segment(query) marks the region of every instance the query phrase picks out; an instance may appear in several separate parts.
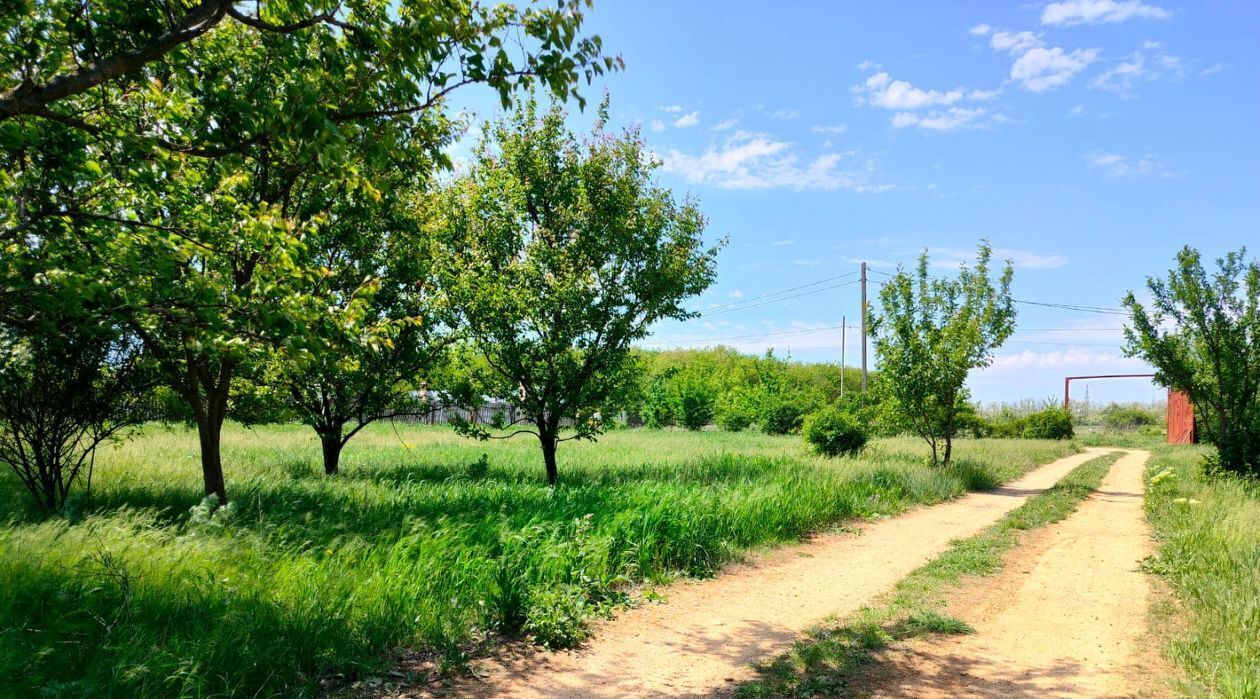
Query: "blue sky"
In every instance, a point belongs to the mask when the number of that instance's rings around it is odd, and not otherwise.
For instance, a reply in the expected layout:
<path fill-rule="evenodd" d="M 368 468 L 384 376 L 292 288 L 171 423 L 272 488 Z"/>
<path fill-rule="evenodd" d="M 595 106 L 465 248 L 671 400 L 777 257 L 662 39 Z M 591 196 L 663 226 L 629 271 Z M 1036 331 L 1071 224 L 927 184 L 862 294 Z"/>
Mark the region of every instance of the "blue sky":
<path fill-rule="evenodd" d="M 699 200 L 714 238 L 728 235 L 730 243 L 719 259 L 719 282 L 693 306 L 711 315 L 684 323 L 661 323 L 647 344 L 656 347 L 727 344 L 752 353 L 771 348 L 799 359 L 838 361 L 842 315 L 856 326 L 860 295 L 850 276 L 774 297 L 816 292 L 769 304 L 750 299 L 855 271 L 863 259 L 872 267 L 871 286 L 927 248 L 944 273 L 972 254 L 982 236 L 1015 263 L 1015 298 L 1115 309 L 1126 290 L 1142 288 L 1145 276 L 1167 270 L 1177 249 L 1189 242 L 1211 256 L 1247 243 L 1260 253 L 1260 155 L 1259 4 L 1236 2 L 1171 3 L 1160 0 L 1073 0 L 1033 3 L 635 2 L 603 0 L 589 14 L 589 28 L 626 61 L 626 69 L 585 90 L 595 100 L 604 88 L 611 92 L 614 123 L 637 126 L 663 162 L 661 183 Z M 969 381 L 975 398 L 986 402 L 1060 396 L 1064 374 L 1143 372 L 1147 367 L 1118 351 L 1124 316 L 1021 305 L 1018 331 L 992 366 Z M 1142 380 L 1095 384 L 1090 393 L 1097 400 L 1147 400 L 1163 394 Z M 853 366 L 860 351 L 856 331 L 849 331 L 846 357 Z M 590 115 L 575 115 L 575 124 L 589 124 Z"/>

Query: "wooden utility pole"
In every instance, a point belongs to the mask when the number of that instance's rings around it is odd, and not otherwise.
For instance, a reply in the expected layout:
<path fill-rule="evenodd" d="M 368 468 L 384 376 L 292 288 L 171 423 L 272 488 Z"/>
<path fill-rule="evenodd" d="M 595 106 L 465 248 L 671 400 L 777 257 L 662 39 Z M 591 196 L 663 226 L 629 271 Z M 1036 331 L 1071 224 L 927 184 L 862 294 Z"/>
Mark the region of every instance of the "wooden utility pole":
<path fill-rule="evenodd" d="M 862 344 L 861 353 L 861 390 L 865 393 L 867 389 L 868 374 L 867 367 L 867 263 L 862 261 L 860 276 L 861 298 L 861 340 Z"/>
<path fill-rule="evenodd" d="M 846 318 L 842 314 L 841 333 L 842 337 L 841 346 L 841 356 L 840 389 L 840 397 L 843 398 L 845 385 L 845 355 L 846 333 Z"/>

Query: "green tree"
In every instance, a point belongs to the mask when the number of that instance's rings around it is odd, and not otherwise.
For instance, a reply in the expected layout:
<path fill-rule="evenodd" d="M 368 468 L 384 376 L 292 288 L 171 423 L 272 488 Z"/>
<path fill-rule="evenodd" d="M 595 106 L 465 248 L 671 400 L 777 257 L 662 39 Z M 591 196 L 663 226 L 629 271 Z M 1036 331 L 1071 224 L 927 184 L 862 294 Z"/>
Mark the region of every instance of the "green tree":
<path fill-rule="evenodd" d="M 319 273 L 311 290 L 316 297 L 328 300 L 324 312 L 312 319 L 320 346 L 316 350 L 278 351 L 269 364 L 266 382 L 279 391 L 300 420 L 312 427 L 320 439 L 325 474 L 337 474 L 342 449 L 360 430 L 378 419 L 425 413 L 431 407 L 412 394 L 423 387 L 454 337 L 434 279 L 429 241 L 422 233 L 423 176 L 416 170 L 402 169 L 384 177 L 380 201 L 347 200 L 335 203 L 329 223 L 318 230 L 308 244 Z"/>
<path fill-rule="evenodd" d="M 603 104 L 593 135 L 583 141 L 565 129 L 565 113 L 556 105 L 540 116 L 533 100 L 487 129 L 487 138 L 478 149 L 476 165 L 452 187 L 441 237 L 449 247 L 450 270 L 445 279 L 453 306 L 462 310 L 464 328 L 492 369 L 486 383 L 491 394 L 512 400 L 531 427 L 511 432 L 534 434 L 540 441 L 549 484 L 557 482 L 556 445 L 565 439 L 593 439 L 601 430 L 600 410 L 633 386 L 635 365 L 630 344 L 646 336 L 652 324 L 662 319 L 691 317 L 681 303 L 705 290 L 714 280 L 716 250 L 703 243 L 704 218 L 692 202 L 676 203 L 670 192 L 653 184 L 656 165 L 635 131 L 618 136 L 603 132 L 607 103 Z M 560 438 L 560 427 L 572 421 L 573 434 Z M 489 437 L 486 431 L 474 430 L 476 436 Z"/>
<path fill-rule="evenodd" d="M 1148 277 L 1147 286 L 1151 299 L 1149 307 L 1130 292 L 1123 301 L 1132 315 L 1132 325 L 1125 330 L 1127 355 L 1142 358 L 1155 367 L 1157 383 L 1187 393 L 1195 407 L 1204 412 L 1203 426 L 1216 445 L 1221 468 L 1238 473 L 1260 475 L 1260 264 L 1255 260 L 1246 261 L 1246 249 L 1230 252 L 1216 261 L 1217 270 L 1209 274 L 1205 269 L 1199 252 L 1187 246 L 1177 254 L 1177 266 L 1163 279 Z"/>
<path fill-rule="evenodd" d="M 307 240 L 327 224 L 338 200 L 376 200 L 381 176 L 401 166 L 429 171 L 448 164 L 441 150 L 457 130 L 443 109 L 445 96 L 460 86 L 479 82 L 494 88 L 505 102 L 519 86 L 540 82 L 560 97 L 575 95 L 574 84 L 619 64 L 601 54 L 599 38 L 580 36 L 585 1 L 567 0 L 547 9 L 411 0 L 382 0 L 154 3 L 56 1 L 5 5 L 9 40 L 0 49 L 0 209 L 2 213 L 0 320 L 21 324 L 8 297 L 29 294 L 38 281 L 54 275 L 68 302 L 117 319 L 138 336 L 198 425 L 205 490 L 227 501 L 218 441 L 236 378 L 273 352 L 316 354 L 327 342 L 314 335 L 327 302 L 310 293 L 322 273 L 312 264 Z"/>
<path fill-rule="evenodd" d="M 137 341 L 114 328 L 96 328 L 63 320 L 63 327 L 30 326 L 20 329 L 0 329 L 0 461 L 11 467 L 41 507 L 52 512 L 61 512 L 76 485 L 84 485 L 85 496 L 90 494 L 91 477 L 97 446 L 133 428 L 148 417 L 147 400 L 152 384 Z"/>
<path fill-rule="evenodd" d="M 909 429 L 924 439 L 931 446 L 933 462 L 948 464 L 952 457 L 952 442 L 957 431 L 959 410 L 966 404 L 964 384 L 971 370 L 990 365 L 994 351 L 1013 333 L 1016 316 L 1010 292 L 1013 269 L 1008 261 L 996 285 L 990 277 L 991 246 L 985 240 L 979 247 L 974 267 L 962 266 L 956 277 L 931 278 L 927 251 L 922 254 L 914 274 L 900 270 L 880 290 L 881 313 L 871 313 L 875 349 L 886 392 L 893 409 Z"/>

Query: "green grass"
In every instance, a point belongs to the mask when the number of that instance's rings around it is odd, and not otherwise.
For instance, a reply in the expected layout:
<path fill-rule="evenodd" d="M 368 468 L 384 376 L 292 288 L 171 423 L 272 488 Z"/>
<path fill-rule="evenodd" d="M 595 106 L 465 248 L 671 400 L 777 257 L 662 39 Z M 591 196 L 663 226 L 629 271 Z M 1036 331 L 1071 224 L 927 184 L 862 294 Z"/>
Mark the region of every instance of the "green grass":
<path fill-rule="evenodd" d="M 947 551 L 910 574 L 879 600 L 848 617 L 815 630 L 786 654 L 759 668 L 759 677 L 740 686 L 736 695 L 745 699 L 769 697 L 804 697 L 841 694 L 856 678 L 863 667 L 869 663 L 874 652 L 900 641 L 932 634 L 964 634 L 972 631 L 964 621 L 944 615 L 947 592 L 978 576 L 995 575 L 1002 567 L 1003 555 L 1018 545 L 1022 533 L 1062 520 L 1097 487 L 1120 453 L 1113 453 L 1089 461 L 1075 469 L 1051 489 L 1032 498 L 978 535 L 952 543 Z"/>
<path fill-rule="evenodd" d="M 1208 447 L 1157 447 L 1148 468 L 1147 513 L 1159 543 L 1158 554 L 1148 561 L 1147 569 L 1167 579 L 1178 601 L 1174 615 L 1156 619 L 1156 628 L 1167 641 L 1168 653 L 1182 673 L 1182 691 L 1186 696 L 1260 698 L 1260 481 L 1205 477 L 1202 466 Z"/>
<path fill-rule="evenodd" d="M 1074 450 L 1066 443 L 986 440 L 959 443 L 960 465 L 947 470 L 928 468 L 925 447 L 911 439 L 879 440 L 860 459 L 826 460 L 809 455 L 799 438 L 715 432 L 629 431 L 609 433 L 596 444 L 565 444 L 560 454 L 561 487 L 546 488 L 536 442 L 469 442 L 442 428 L 376 426 L 356 438 L 344 454 L 342 476 L 326 479 L 318 471 L 319 449 L 312 432 L 299 426 L 226 429 L 223 455 L 233 504 L 212 514 L 202 506 L 195 434 L 153 427 L 142 437 L 100 454 L 90 509 L 74 522 L 37 516 L 12 473 L 0 473 L 0 696 L 307 696 L 321 693 L 321 680 L 334 676 L 351 679 L 384 669 L 395 650 L 411 649 L 451 663 L 503 634 L 528 633 L 548 645 L 569 645 L 581 638 L 586 621 L 626 601 L 630 583 L 710 574 L 751 547 L 783 543 L 853 518 L 890 514 L 1014 477 Z"/>

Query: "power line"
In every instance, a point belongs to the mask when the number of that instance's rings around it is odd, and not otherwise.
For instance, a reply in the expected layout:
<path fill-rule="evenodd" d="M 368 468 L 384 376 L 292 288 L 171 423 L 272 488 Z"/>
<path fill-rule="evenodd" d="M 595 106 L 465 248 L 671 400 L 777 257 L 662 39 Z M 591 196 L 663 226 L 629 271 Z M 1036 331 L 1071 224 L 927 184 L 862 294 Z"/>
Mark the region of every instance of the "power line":
<path fill-rule="evenodd" d="M 702 318 L 720 314 L 740 311 L 816 294 L 848 286 L 857 283 L 857 279 L 839 284 L 820 288 L 809 291 L 776 298 L 732 308 L 724 308 L 720 310 L 701 312 L 697 317 Z"/>
<path fill-rule="evenodd" d="M 1076 304 L 1031 301 L 1015 299 L 1014 303 L 1033 306 L 1062 309 L 1085 312 L 1120 315 L 1129 316 L 1128 311 L 1121 309 L 1109 308 Z"/>
<path fill-rule="evenodd" d="M 652 345 L 664 345 L 687 344 L 748 339 L 757 339 L 769 337 L 809 334 L 844 328 L 855 329 L 857 326 L 833 325 L 814 328 L 790 331 L 785 331 L 769 333 L 716 337 L 700 338 L 683 340 L 656 341 L 643 344 Z"/>
<path fill-rule="evenodd" d="M 759 300 L 781 295 L 789 292 L 812 287 L 821 284 L 849 277 L 859 273 L 855 271 L 802 285 L 764 294 L 760 296 L 747 299 L 742 299 L 709 307 L 705 312 L 709 312 L 714 310 L 731 306 L 738 306 L 751 303 Z"/>

